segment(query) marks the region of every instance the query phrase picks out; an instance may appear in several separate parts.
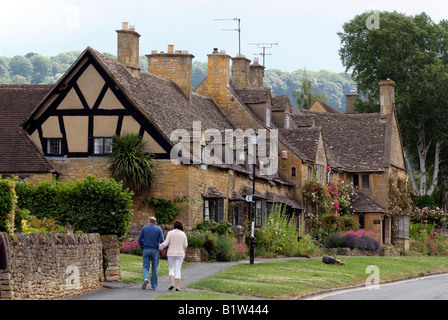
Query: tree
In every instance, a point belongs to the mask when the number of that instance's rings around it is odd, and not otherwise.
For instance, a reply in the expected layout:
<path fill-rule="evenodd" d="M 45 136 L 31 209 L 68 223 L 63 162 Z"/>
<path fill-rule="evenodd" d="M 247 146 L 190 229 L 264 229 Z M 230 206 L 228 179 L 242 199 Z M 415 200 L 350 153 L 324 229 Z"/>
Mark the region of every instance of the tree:
<path fill-rule="evenodd" d="M 12 77 L 16 75 L 22 76 L 23 77 L 29 80 L 31 79 L 33 72 L 33 66 L 30 61 L 26 57 L 22 56 L 14 56 L 11 60 L 9 65 L 10 71 L 10 76 Z"/>
<path fill-rule="evenodd" d="M 300 91 L 294 91 L 293 94 L 297 102 L 298 108 L 309 109 L 316 100 L 318 100 L 327 103 L 327 97 L 323 94 L 315 94 L 314 85 L 313 81 L 307 76 L 306 72 L 304 72 L 301 82 Z"/>
<path fill-rule="evenodd" d="M 390 78 L 396 82 L 396 111 L 400 126 L 407 170 L 415 193 L 422 195 L 431 195 L 436 187 L 439 171 L 440 157 L 448 131 L 446 120 L 448 108 L 448 63 L 448 30 L 446 22 L 434 23 L 429 16 L 424 13 L 411 17 L 397 12 L 380 12 L 377 16 L 380 20 L 379 28 L 367 28 L 366 23 L 373 13 L 367 11 L 344 24 L 343 31 L 338 33 L 341 40 L 340 57 L 347 71 L 350 70 L 359 92 L 365 97 L 365 101 L 356 105 L 357 110 L 361 112 L 378 112 L 379 102 L 379 80 Z M 419 167 L 420 181 L 418 185 L 414 171 L 414 166 Z M 426 180 L 429 170 L 433 173 L 428 187 Z"/>
<path fill-rule="evenodd" d="M 50 58 L 45 57 L 37 54 L 36 54 L 29 58 L 29 59 L 33 67 L 32 83 L 34 84 L 38 84 L 43 83 L 46 78 L 51 76 L 52 74 L 53 67 Z"/>
<path fill-rule="evenodd" d="M 116 135 L 114 136 L 112 144 L 112 153 L 109 160 L 109 170 L 111 177 L 118 181 L 123 181 L 124 188 L 128 188 L 136 192 L 144 188 L 148 188 L 152 185 L 156 172 L 156 163 L 151 153 L 147 154 L 144 151 L 145 143 L 140 135 L 135 133 L 125 133 L 120 136 Z"/>

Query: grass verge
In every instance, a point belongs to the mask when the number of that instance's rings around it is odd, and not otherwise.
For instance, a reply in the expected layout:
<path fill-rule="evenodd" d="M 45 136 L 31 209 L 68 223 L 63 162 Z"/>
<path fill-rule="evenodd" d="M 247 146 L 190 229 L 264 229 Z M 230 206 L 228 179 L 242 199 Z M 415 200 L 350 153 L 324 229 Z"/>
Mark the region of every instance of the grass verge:
<path fill-rule="evenodd" d="M 366 272 L 367 266 L 374 265 L 379 269 L 380 283 L 416 276 L 420 276 L 442 272 L 448 272 L 448 259 L 444 257 L 348 257 L 343 260 L 344 266 L 323 264 L 321 259 L 299 259 L 281 260 L 261 263 L 236 265 L 217 274 L 189 285 L 190 288 L 214 291 L 237 295 L 251 296 L 267 298 L 288 299 L 300 298 L 306 295 L 321 292 L 327 290 L 360 284 L 364 284 L 371 273 Z"/>

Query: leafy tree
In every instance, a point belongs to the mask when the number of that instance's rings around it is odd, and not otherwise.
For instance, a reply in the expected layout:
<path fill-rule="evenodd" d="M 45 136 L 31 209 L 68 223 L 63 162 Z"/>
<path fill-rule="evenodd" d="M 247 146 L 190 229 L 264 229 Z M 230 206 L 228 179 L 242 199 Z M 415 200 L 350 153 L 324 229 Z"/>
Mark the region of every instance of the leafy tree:
<path fill-rule="evenodd" d="M 296 100 L 298 107 L 305 109 L 309 109 L 316 100 L 319 100 L 323 102 L 327 103 L 327 98 L 324 94 L 314 93 L 314 84 L 311 79 L 307 76 L 305 72 L 301 80 L 300 91 L 294 91 L 293 94 Z"/>
<path fill-rule="evenodd" d="M 373 12 L 365 12 L 343 25 L 343 32 L 338 33 L 341 40 L 340 56 L 346 69 L 351 71 L 359 92 L 365 97 L 365 101 L 356 105 L 357 110 L 363 112 L 378 112 L 379 100 L 379 80 L 390 78 L 396 82 L 396 109 L 404 146 L 406 165 L 414 191 L 420 195 L 431 195 L 437 185 L 441 152 L 448 130 L 445 119 L 448 111 L 448 68 L 447 64 L 448 56 L 448 30 L 446 22 L 435 24 L 425 12 L 415 16 L 408 16 L 395 12 L 380 12 L 380 29 L 367 28 L 366 21 Z M 418 164 L 420 176 L 420 183 L 418 186 L 414 173 L 414 163 Z M 429 187 L 426 181 L 428 169 L 433 172 Z"/>
<path fill-rule="evenodd" d="M 10 70 L 10 75 L 13 76 L 18 75 L 30 80 L 32 76 L 33 72 L 33 66 L 31 62 L 26 57 L 22 56 L 16 56 L 11 59 L 9 66 Z"/>
<path fill-rule="evenodd" d="M 0 78 L 9 78 L 9 61 L 12 59 L 4 57 L 0 57 Z"/>
<path fill-rule="evenodd" d="M 39 84 L 44 82 L 45 78 L 46 78 L 52 75 L 52 70 L 53 68 L 51 60 L 49 58 L 36 54 L 29 59 L 33 67 L 32 82 L 34 84 Z"/>
<path fill-rule="evenodd" d="M 152 154 L 145 154 L 144 149 L 145 142 L 137 133 L 126 133 L 119 136 L 115 134 L 112 144 L 112 153 L 109 160 L 109 170 L 111 177 L 118 181 L 123 181 L 124 187 L 136 191 L 144 188 L 148 188 L 152 185 L 156 172 L 156 164 Z"/>

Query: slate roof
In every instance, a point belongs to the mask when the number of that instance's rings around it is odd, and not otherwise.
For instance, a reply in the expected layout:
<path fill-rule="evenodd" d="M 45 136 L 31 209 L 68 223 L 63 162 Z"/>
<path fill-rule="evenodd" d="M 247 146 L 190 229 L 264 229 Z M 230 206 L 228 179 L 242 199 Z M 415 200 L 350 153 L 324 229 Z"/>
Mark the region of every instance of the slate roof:
<path fill-rule="evenodd" d="M 345 170 L 349 172 L 365 172 L 384 171 L 389 164 L 386 152 L 386 134 L 388 121 L 384 116 L 377 113 L 367 114 L 344 114 L 317 112 L 306 110 L 300 110 L 300 113 L 293 115 L 294 122 L 299 125 L 313 126 L 312 125 L 321 127 L 328 163 L 333 168 L 337 168 Z"/>
<path fill-rule="evenodd" d="M 193 121 L 201 121 L 201 128 L 205 130 L 208 129 L 217 129 L 223 132 L 226 129 L 236 129 L 236 127 L 209 98 L 193 93 L 191 104 L 185 97 L 182 91 L 173 81 L 169 81 L 147 72 L 141 72 L 139 77 L 135 77 L 130 74 L 123 65 L 115 60 L 108 57 L 89 47 L 84 52 L 88 51 L 92 53 L 116 82 L 121 86 L 123 90 L 134 103 L 142 108 L 157 127 L 161 129 L 163 134 L 169 139 L 171 132 L 176 129 L 184 129 L 188 131 L 192 130 L 193 125 Z"/>
<path fill-rule="evenodd" d="M 368 196 L 362 192 L 356 189 L 355 194 L 352 198 L 351 205 L 353 209 L 354 212 L 385 212 L 385 209 L 383 208 L 377 203 Z"/>
<path fill-rule="evenodd" d="M 270 101 L 271 96 L 271 92 L 270 88 L 266 87 L 261 87 L 263 88 L 246 88 L 240 89 L 236 88 L 234 89 L 236 93 L 244 104 L 251 104 L 266 103 Z"/>
<path fill-rule="evenodd" d="M 43 85 L 0 85 L 0 173 L 42 173 L 55 172 L 54 169 L 28 137 L 21 127 L 32 111 L 49 92 L 53 86 Z"/>
<path fill-rule="evenodd" d="M 284 128 L 278 129 L 279 137 L 279 141 L 287 147 L 296 155 L 302 160 L 308 162 L 315 163 L 316 158 L 318 149 L 318 145 L 320 136 L 320 128 L 316 127 L 304 127 L 300 128 L 292 128 L 288 129 Z"/>
<path fill-rule="evenodd" d="M 272 104 L 272 111 L 286 111 L 287 108 L 290 103 L 289 96 L 285 95 L 278 95 L 272 94 L 272 100 L 271 98 Z"/>

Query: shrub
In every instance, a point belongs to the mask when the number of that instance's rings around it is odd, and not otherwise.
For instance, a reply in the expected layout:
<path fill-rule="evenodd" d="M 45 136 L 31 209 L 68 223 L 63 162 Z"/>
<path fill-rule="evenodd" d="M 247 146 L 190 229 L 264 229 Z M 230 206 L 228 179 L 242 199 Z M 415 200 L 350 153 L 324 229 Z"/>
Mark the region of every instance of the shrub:
<path fill-rule="evenodd" d="M 320 244 L 315 241 L 309 234 L 299 239 L 297 246 L 297 252 L 299 256 L 317 256 L 322 254 L 322 248 Z"/>
<path fill-rule="evenodd" d="M 421 209 L 417 208 L 413 210 L 410 216 L 410 220 L 414 223 L 418 223 L 428 225 L 433 225 L 437 228 L 442 228 L 446 224 L 448 216 L 446 212 L 441 209 L 437 207 L 434 209 L 430 209 L 426 207 Z"/>
<path fill-rule="evenodd" d="M 115 135 L 112 144 L 112 153 L 109 159 L 109 171 L 112 177 L 118 181 L 122 181 L 126 188 L 137 191 L 144 188 L 148 188 L 152 185 L 156 172 L 156 162 L 151 153 L 148 154 L 144 152 L 145 143 L 140 135 L 136 133 L 125 133 L 120 136 Z"/>
<path fill-rule="evenodd" d="M 121 253 L 131 254 L 141 256 L 142 254 L 142 250 L 139 245 L 137 239 L 132 239 L 134 240 L 124 241 L 119 243 Z"/>
<path fill-rule="evenodd" d="M 193 232 L 188 234 L 187 233 L 188 246 L 194 248 L 202 248 L 205 242 L 205 236 L 202 234 L 198 232 Z"/>
<path fill-rule="evenodd" d="M 288 217 L 282 207 L 273 206 L 271 213 L 263 228 L 263 244 L 267 250 L 277 254 L 295 255 L 296 253 L 298 237 L 297 220 L 294 216 Z"/>
<path fill-rule="evenodd" d="M 218 235 L 213 233 L 209 231 L 208 231 L 204 233 L 205 237 L 205 241 L 204 242 L 203 247 L 208 253 L 210 261 L 211 260 L 216 260 L 217 256 L 217 249 L 218 239 Z"/>
<path fill-rule="evenodd" d="M 411 252 L 426 256 L 442 255 L 446 254 L 447 248 L 448 246 L 446 241 L 447 241 L 446 237 L 442 235 L 437 235 L 434 233 L 427 233 L 425 229 L 421 229 L 419 235 L 412 240 L 411 243 L 410 250 Z"/>
<path fill-rule="evenodd" d="M 4 179 L 0 181 L 0 231 L 5 231 L 10 234 L 13 234 L 15 229 L 15 211 L 16 203 L 17 199 L 15 191 L 15 181 L 11 179 Z"/>
<path fill-rule="evenodd" d="M 416 223 L 410 223 L 409 228 L 409 237 L 413 239 L 418 239 L 421 233 L 421 232 L 425 231 L 427 235 L 428 234 L 432 234 L 434 230 L 434 225 L 430 224 Z"/>
<path fill-rule="evenodd" d="M 232 260 L 236 260 L 243 259 L 247 258 L 247 250 L 248 248 L 246 244 L 244 243 L 239 243 L 237 239 L 233 238 L 233 245 L 232 256 Z"/>
<path fill-rule="evenodd" d="M 232 253 L 233 253 L 233 239 L 225 235 L 219 235 L 216 248 L 216 259 L 217 261 L 226 262 L 233 261 L 231 260 L 235 259 Z"/>
<path fill-rule="evenodd" d="M 197 225 L 194 229 L 200 232 L 204 232 L 208 231 L 221 235 L 230 235 L 232 234 L 231 227 L 232 226 L 229 221 L 225 220 L 224 220 L 220 222 L 219 223 L 214 221 L 208 220 L 204 220 L 204 221 L 198 224 Z"/>
<path fill-rule="evenodd" d="M 26 183 L 17 184 L 16 189 L 18 197 L 18 207 L 28 210 L 39 219 L 54 218 L 56 225 L 71 225 L 74 229 L 89 233 L 98 233 L 104 235 L 109 235 L 113 234 L 119 237 L 127 232 L 132 215 L 132 192 L 122 190 L 122 184 L 112 179 L 106 179 L 100 180 L 88 175 L 85 179 L 74 182 L 58 182 L 54 180 L 33 185 Z"/>

